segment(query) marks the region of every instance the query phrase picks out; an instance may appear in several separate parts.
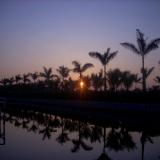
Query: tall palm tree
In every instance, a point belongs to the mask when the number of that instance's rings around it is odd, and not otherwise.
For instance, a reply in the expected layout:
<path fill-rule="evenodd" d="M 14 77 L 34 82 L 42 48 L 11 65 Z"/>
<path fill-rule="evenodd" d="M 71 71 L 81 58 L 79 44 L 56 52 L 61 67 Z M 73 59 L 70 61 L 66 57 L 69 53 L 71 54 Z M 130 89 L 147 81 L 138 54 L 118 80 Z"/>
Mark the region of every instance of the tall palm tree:
<path fill-rule="evenodd" d="M 104 68 L 103 73 L 104 71 L 104 88 L 105 92 L 107 88 L 106 77 L 106 67 L 109 62 L 117 55 L 118 51 L 112 52 L 110 52 L 110 48 L 107 48 L 107 51 L 103 54 L 102 54 L 98 52 L 89 52 L 89 56 L 94 57 L 92 58 L 96 58 L 100 61 Z"/>
<path fill-rule="evenodd" d="M 127 42 L 121 43 L 122 46 L 129 49 L 138 55 L 141 56 L 142 60 L 142 86 L 144 93 L 146 90 L 146 83 L 145 74 L 144 67 L 145 69 L 144 60 L 145 56 L 151 52 L 152 51 L 158 48 L 158 44 L 160 43 L 160 38 L 155 39 L 151 40 L 148 44 L 147 41 L 148 40 L 144 38 L 144 34 L 138 29 L 136 30 L 137 34 L 137 41 L 138 47 L 131 43 Z"/>
<path fill-rule="evenodd" d="M 92 67 L 93 67 L 95 66 L 91 63 L 85 63 L 84 65 L 80 65 L 82 64 L 77 61 L 72 61 L 72 63 L 74 66 L 73 72 L 78 73 L 81 81 L 82 79 L 82 73 L 86 71 L 88 69 Z"/>

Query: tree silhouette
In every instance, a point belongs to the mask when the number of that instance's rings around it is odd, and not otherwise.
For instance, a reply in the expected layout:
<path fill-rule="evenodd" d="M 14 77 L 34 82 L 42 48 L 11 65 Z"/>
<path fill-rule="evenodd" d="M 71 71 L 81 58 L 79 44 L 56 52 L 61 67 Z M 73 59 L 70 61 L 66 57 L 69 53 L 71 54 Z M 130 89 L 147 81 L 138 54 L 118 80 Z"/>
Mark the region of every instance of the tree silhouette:
<path fill-rule="evenodd" d="M 46 82 L 47 87 L 49 87 L 51 80 L 52 82 L 53 77 L 55 77 L 57 76 L 53 74 L 52 68 L 48 68 L 48 69 L 45 67 L 43 67 L 44 72 L 41 72 L 40 75 L 42 77 L 45 79 L 45 84 Z"/>
<path fill-rule="evenodd" d="M 84 72 L 88 69 L 94 66 L 92 65 L 94 64 L 88 63 L 84 63 L 86 64 L 82 65 L 77 61 L 72 61 L 73 66 L 74 64 L 73 72 L 80 74 L 79 75 L 80 80 L 82 80 L 83 76 L 82 73 L 83 75 L 83 71 Z"/>
<path fill-rule="evenodd" d="M 103 54 L 102 54 L 98 52 L 89 52 L 89 56 L 94 57 L 92 58 L 97 58 L 101 63 L 102 64 L 104 69 L 103 68 L 104 74 L 104 88 L 105 92 L 107 88 L 106 77 L 106 67 L 109 62 L 117 55 L 118 51 L 112 52 L 110 52 L 110 48 L 108 48 L 106 52 Z"/>
<path fill-rule="evenodd" d="M 38 72 L 33 72 L 35 73 L 30 73 L 30 75 L 34 83 L 35 84 L 37 80 L 40 75 L 39 76 Z"/>
<path fill-rule="evenodd" d="M 30 82 L 29 76 L 31 75 L 29 74 L 23 74 L 22 79 L 23 83 L 25 84 Z"/>
<path fill-rule="evenodd" d="M 133 84 L 135 81 L 135 74 L 130 73 L 130 71 L 124 71 L 123 73 L 122 71 L 122 76 L 121 81 L 127 92 L 128 90 L 129 92 L 129 90 L 133 85 Z"/>
<path fill-rule="evenodd" d="M 59 69 L 58 67 L 57 71 L 59 74 L 61 78 L 61 83 L 62 89 L 64 92 L 65 86 L 65 79 L 68 78 L 70 70 L 68 67 L 63 66 L 59 66 Z"/>
<path fill-rule="evenodd" d="M 118 69 L 110 70 L 107 72 L 107 80 L 109 84 L 110 88 L 112 91 L 116 91 L 120 85 L 121 83 L 121 75 L 122 75 L 121 71 L 117 68 Z"/>
<path fill-rule="evenodd" d="M 146 86 L 145 71 L 145 67 L 144 60 L 145 56 L 151 52 L 152 51 L 158 48 L 158 44 L 160 43 L 160 38 L 155 39 L 151 40 L 148 44 L 147 41 L 148 40 L 144 38 L 144 34 L 138 29 L 136 30 L 137 34 L 137 42 L 138 46 L 137 48 L 134 44 L 126 42 L 120 44 L 124 47 L 129 49 L 138 55 L 141 56 L 142 60 L 142 85 L 143 91 L 146 91 Z"/>
<path fill-rule="evenodd" d="M 98 74 L 92 73 L 91 76 L 91 82 L 93 87 L 95 91 L 102 90 L 103 82 L 103 72 L 101 69 L 100 72 Z"/>
<path fill-rule="evenodd" d="M 15 81 L 17 85 L 22 79 L 21 75 L 19 74 L 15 76 Z"/>

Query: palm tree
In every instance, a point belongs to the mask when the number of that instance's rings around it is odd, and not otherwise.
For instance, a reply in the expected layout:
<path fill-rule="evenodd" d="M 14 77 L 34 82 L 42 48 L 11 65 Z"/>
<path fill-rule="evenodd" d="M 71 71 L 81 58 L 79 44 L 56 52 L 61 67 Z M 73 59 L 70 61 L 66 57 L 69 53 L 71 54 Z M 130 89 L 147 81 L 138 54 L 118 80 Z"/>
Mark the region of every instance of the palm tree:
<path fill-rule="evenodd" d="M 33 72 L 35 73 L 30 73 L 30 75 L 34 83 L 36 83 L 37 80 L 39 76 L 38 72 Z"/>
<path fill-rule="evenodd" d="M 12 77 L 8 79 L 8 82 L 11 87 L 15 81 L 14 77 Z"/>
<path fill-rule="evenodd" d="M 97 58 L 101 63 L 103 65 L 104 71 L 103 69 L 104 75 L 104 88 L 105 92 L 107 88 L 106 77 L 106 67 L 109 62 L 117 55 L 118 51 L 112 52 L 110 52 L 110 48 L 107 48 L 107 51 L 103 54 L 102 54 L 98 52 L 89 52 L 89 56 L 94 57 L 92 58 Z"/>
<path fill-rule="evenodd" d="M 19 74 L 15 76 L 15 81 L 17 85 L 22 79 L 21 75 Z"/>
<path fill-rule="evenodd" d="M 74 66 L 73 72 L 78 73 L 81 81 L 83 76 L 82 75 L 83 71 L 84 72 L 88 69 L 95 66 L 92 65 L 94 64 L 89 63 L 85 63 L 83 66 L 77 61 L 72 61 L 72 63 Z"/>
<path fill-rule="evenodd" d="M 121 78 L 122 72 L 117 68 L 113 70 L 109 70 L 107 73 L 107 79 L 111 90 L 113 91 L 117 91 L 117 90 L 121 83 Z"/>
<path fill-rule="evenodd" d="M 101 90 L 101 89 L 103 86 L 103 72 L 101 69 L 100 72 L 98 74 L 92 73 L 91 75 L 91 79 L 90 77 L 92 85 L 95 91 Z"/>
<path fill-rule="evenodd" d="M 0 83 L 4 86 L 6 86 L 8 83 L 8 79 L 6 78 L 2 79 L 1 79 Z"/>
<path fill-rule="evenodd" d="M 59 69 L 58 67 L 57 71 L 59 74 L 62 80 L 62 88 L 64 91 L 65 85 L 65 78 L 68 78 L 70 70 L 68 67 L 63 66 L 59 66 Z"/>
<path fill-rule="evenodd" d="M 29 76 L 29 74 L 23 74 L 22 79 L 24 84 L 27 84 L 25 83 L 30 82 L 30 79 L 28 78 Z"/>
<path fill-rule="evenodd" d="M 146 90 L 146 83 L 145 74 L 144 67 L 145 69 L 144 61 L 144 57 L 149 53 L 154 50 L 158 48 L 158 44 L 160 43 L 160 38 L 155 39 L 151 40 L 148 44 L 147 41 L 148 40 L 144 38 L 144 34 L 138 29 L 136 30 L 137 34 L 137 42 L 138 46 L 137 48 L 134 44 L 126 42 L 120 44 L 124 47 L 129 49 L 138 55 L 141 56 L 142 60 L 142 86 L 144 93 Z"/>
<path fill-rule="evenodd" d="M 121 81 L 126 90 L 126 91 L 130 91 L 129 90 L 133 85 L 133 84 L 135 81 L 135 74 L 130 73 L 130 71 L 124 71 L 123 73 L 122 71 Z"/>
<path fill-rule="evenodd" d="M 47 85 L 49 88 L 49 85 L 51 81 L 53 78 L 54 77 L 57 75 L 54 75 L 51 67 L 47 69 L 46 67 L 43 67 L 44 72 L 42 72 L 41 71 L 40 76 L 44 78 Z"/>

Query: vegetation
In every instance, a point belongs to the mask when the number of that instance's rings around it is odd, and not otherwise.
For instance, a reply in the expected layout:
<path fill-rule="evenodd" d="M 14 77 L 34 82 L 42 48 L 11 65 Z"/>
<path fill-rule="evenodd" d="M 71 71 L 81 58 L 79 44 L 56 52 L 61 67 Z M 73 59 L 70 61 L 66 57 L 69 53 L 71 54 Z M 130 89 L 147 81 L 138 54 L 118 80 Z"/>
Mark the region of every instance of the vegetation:
<path fill-rule="evenodd" d="M 133 44 L 126 42 L 120 44 L 123 46 L 131 50 L 142 58 L 142 67 L 140 71 L 141 77 L 139 77 L 139 73 L 132 73 L 131 71 L 127 70 L 122 71 L 122 70 L 118 68 L 112 69 L 107 70 L 107 66 L 111 60 L 115 58 L 118 52 L 118 51 L 111 52 L 111 48 L 107 48 L 107 51 L 103 54 L 96 52 L 89 52 L 90 57 L 98 59 L 101 63 L 103 67 L 98 73 L 91 73 L 87 75 L 84 75 L 84 72 L 95 66 L 91 63 L 86 63 L 83 65 L 77 61 L 72 61 L 73 68 L 71 69 L 63 65 L 59 66 L 54 72 L 51 67 L 47 68 L 43 66 L 43 71 L 39 72 L 20 74 L 8 78 L 4 78 L 0 80 L 0 96 L 23 96 L 40 97 L 63 98 L 74 98 L 79 99 L 79 92 L 83 92 L 83 99 L 92 99 L 109 100 L 113 101 L 121 98 L 128 101 L 128 96 L 130 96 L 129 100 L 130 99 L 136 99 L 136 101 L 140 101 L 137 99 L 142 99 L 143 102 L 146 98 L 145 95 L 148 94 L 149 99 L 155 100 L 154 95 L 160 94 L 160 76 L 158 75 L 152 78 L 156 84 L 150 87 L 146 85 L 146 81 L 150 75 L 151 75 L 155 68 L 154 66 L 150 68 L 145 67 L 144 63 L 144 59 L 147 54 L 156 49 L 157 49 L 160 42 L 159 38 L 151 40 L 148 44 L 146 39 L 144 38 L 144 34 L 139 30 L 135 30 L 137 31 L 137 38 L 138 48 Z M 71 72 L 79 74 L 79 79 L 73 79 L 70 75 Z M 139 84 L 142 84 L 142 92 L 140 89 Z M 160 66 L 160 61 L 158 63 Z"/>
<path fill-rule="evenodd" d="M 134 44 L 126 42 L 120 44 L 126 48 L 130 49 L 132 51 L 138 55 L 141 56 L 142 60 L 142 66 L 141 70 L 142 76 L 142 83 L 143 91 L 146 91 L 146 82 L 145 67 L 144 60 L 145 56 L 151 52 L 152 51 L 158 48 L 158 44 L 160 43 L 160 38 L 155 39 L 151 40 L 148 44 L 147 41 L 148 40 L 144 38 L 144 34 L 138 29 L 136 30 L 137 32 L 137 42 L 138 46 L 137 48 Z"/>
<path fill-rule="evenodd" d="M 100 61 L 103 66 L 104 70 L 103 69 L 104 73 L 104 75 L 103 73 L 104 77 L 104 90 L 105 92 L 107 88 L 106 75 L 106 67 L 109 62 L 117 55 L 118 51 L 112 52 L 111 54 L 110 49 L 109 47 L 106 52 L 103 54 L 102 54 L 98 52 L 89 52 L 89 55 L 94 58 L 96 58 Z"/>

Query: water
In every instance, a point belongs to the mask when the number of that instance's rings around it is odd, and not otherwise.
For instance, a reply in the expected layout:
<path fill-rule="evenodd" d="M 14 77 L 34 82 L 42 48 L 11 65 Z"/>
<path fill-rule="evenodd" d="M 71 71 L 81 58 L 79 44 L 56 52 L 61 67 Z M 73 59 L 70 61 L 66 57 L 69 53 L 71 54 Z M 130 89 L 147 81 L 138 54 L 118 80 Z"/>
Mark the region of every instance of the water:
<path fill-rule="evenodd" d="M 67 115 L 61 116 L 57 113 L 45 113 L 36 111 L 19 109 L 7 109 L 5 114 L 2 110 L 1 112 L 0 133 L 0 160 L 32 160 L 34 159 L 41 160 L 103 160 L 109 159 L 116 160 L 160 160 L 160 129 L 152 119 L 151 124 L 145 125 L 144 121 L 137 123 L 137 117 L 126 117 L 122 116 L 122 119 L 119 118 L 115 120 L 116 115 L 109 118 L 104 119 L 104 121 L 100 121 L 95 119 L 89 119 L 82 117 L 77 118 Z"/>

